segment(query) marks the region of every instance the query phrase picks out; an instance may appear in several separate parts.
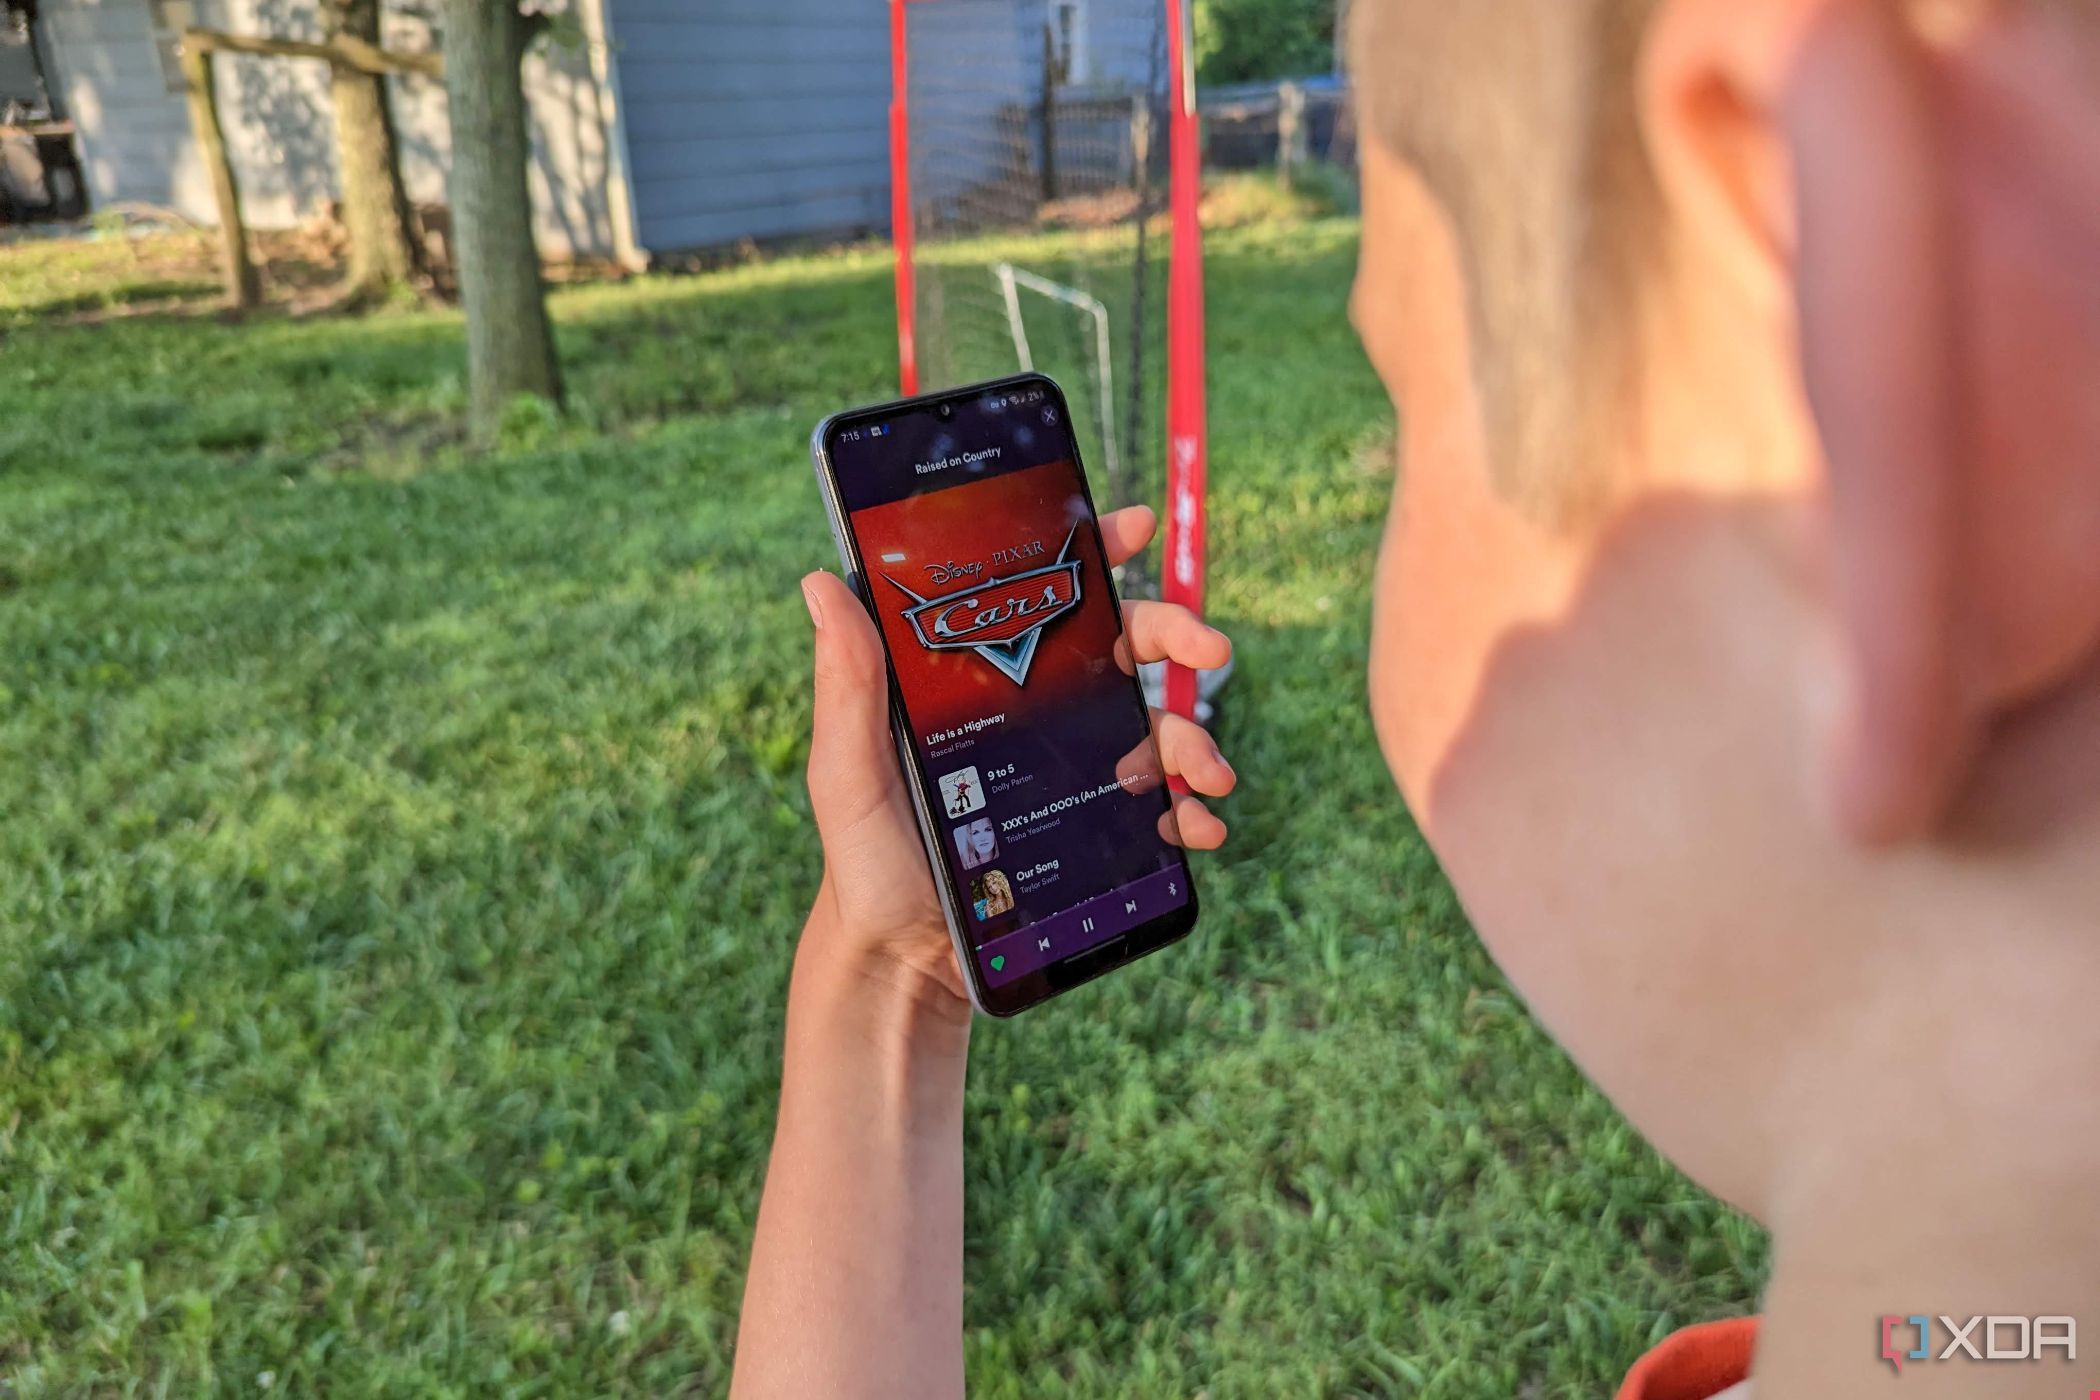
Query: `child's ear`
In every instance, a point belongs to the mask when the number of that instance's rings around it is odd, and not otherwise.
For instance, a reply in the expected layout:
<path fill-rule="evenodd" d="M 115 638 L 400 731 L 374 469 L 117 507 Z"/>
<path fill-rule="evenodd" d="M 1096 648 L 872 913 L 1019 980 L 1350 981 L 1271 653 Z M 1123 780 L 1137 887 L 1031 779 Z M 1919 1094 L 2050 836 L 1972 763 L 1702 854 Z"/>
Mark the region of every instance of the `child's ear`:
<path fill-rule="evenodd" d="M 1651 20 L 1640 51 L 1637 104 L 1642 139 L 1674 231 L 1697 246 L 1701 270 L 1717 269 L 1733 282 L 1753 308 L 1790 328 L 1796 203 L 1776 99 L 1782 66 L 1797 45 L 1811 5 L 1797 0 L 1772 5 L 1734 0 L 1662 0 Z"/>
<path fill-rule="evenodd" d="M 1739 334 L 1765 338 L 1806 397 L 1822 477 L 1835 624 L 1847 664 L 1850 706 L 1825 768 L 1833 804 L 1847 830 L 1863 842 L 1901 842 L 1933 831 L 1967 777 L 1992 721 L 2053 692 L 2100 654 L 2100 279 L 2100 13 L 2088 6 L 1953 0 L 1927 6 L 1883 0 L 1660 0 L 1643 46 L 1639 114 L 1673 236 L 1740 289 Z"/>
<path fill-rule="evenodd" d="M 1850 679 L 1849 709 L 1831 758 L 1831 796 L 1842 824 L 1860 840 L 1889 843 L 1922 836 L 1943 816 L 1981 738 L 1983 699 L 1966 667 L 1970 625 L 1962 563 L 1969 439 L 1961 346 L 1953 155 L 1929 51 L 1893 5 L 1876 0 L 1838 0 L 1807 23 L 1777 95 L 1797 204 L 1793 275 L 1801 376 L 1826 463 L 1833 588 Z"/>
<path fill-rule="evenodd" d="M 1775 333 L 1782 352 L 1795 354 L 1827 471 L 1832 583 L 1849 678 L 1849 713 L 1827 763 L 1830 795 L 1843 827 L 1862 842 L 1897 842 L 1926 833 L 1942 815 L 1965 770 L 1981 725 L 1963 669 L 1963 596 L 1960 575 L 1964 440 L 1951 166 L 1931 55 L 1898 6 L 1882 0 L 1665 0 L 1643 53 L 1641 119 L 1674 228 L 1700 242 L 1701 266 L 1724 268 L 1772 318 L 1745 333 Z"/>

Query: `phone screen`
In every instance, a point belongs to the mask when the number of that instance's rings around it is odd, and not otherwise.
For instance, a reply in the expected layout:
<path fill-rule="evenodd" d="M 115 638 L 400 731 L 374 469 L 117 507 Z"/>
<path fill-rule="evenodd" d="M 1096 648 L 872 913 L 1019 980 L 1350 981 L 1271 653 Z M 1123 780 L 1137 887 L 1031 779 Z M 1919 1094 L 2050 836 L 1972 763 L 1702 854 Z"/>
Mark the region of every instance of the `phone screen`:
<path fill-rule="evenodd" d="M 1049 380 L 1024 377 L 932 403 L 924 401 L 836 419 L 825 444 L 852 549 L 890 656 L 900 710 L 953 902 L 966 929 L 981 995 L 992 1011 L 1016 1010 L 1184 933 L 1193 922 L 1194 900 L 1147 714 L 1122 638 L 1121 614 L 1063 398 Z"/>

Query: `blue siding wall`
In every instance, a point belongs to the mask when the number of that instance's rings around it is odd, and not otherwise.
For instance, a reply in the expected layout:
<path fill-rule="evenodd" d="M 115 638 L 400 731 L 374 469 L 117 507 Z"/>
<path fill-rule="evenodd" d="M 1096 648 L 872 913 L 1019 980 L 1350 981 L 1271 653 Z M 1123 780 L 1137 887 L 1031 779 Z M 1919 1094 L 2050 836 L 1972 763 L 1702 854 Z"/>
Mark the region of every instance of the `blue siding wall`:
<path fill-rule="evenodd" d="M 966 226 L 1017 222 L 1033 214 L 1038 135 L 1034 129 L 1033 98 L 1040 91 L 1042 0 L 946 0 L 908 8 L 913 143 L 911 166 L 912 194 L 924 229 L 952 220 Z"/>
<path fill-rule="evenodd" d="M 609 20 L 621 97 L 639 242 L 656 254 L 760 238 L 887 228 L 889 61 L 886 5 L 873 0 L 609 0 Z"/>

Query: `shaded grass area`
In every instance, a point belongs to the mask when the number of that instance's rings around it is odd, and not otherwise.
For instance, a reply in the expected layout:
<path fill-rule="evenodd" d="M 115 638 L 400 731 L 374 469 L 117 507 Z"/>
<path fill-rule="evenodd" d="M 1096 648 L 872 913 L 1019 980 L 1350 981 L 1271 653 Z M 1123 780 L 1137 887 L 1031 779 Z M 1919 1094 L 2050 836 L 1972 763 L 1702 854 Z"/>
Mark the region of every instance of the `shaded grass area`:
<path fill-rule="evenodd" d="M 0 331 L 34 324 L 40 318 L 61 318 L 131 307 L 193 305 L 213 296 L 219 288 L 208 235 L 190 231 L 130 239 L 117 231 L 91 231 L 83 236 L 25 235 L 0 244 Z"/>
<path fill-rule="evenodd" d="M 437 311 L 245 324 L 145 315 L 84 327 L 15 321 L 0 354 L 0 1386 L 20 1394 L 718 1394 L 726 1383 L 742 1267 L 769 1140 L 787 962 L 819 865 L 800 782 L 808 716 L 800 572 L 832 562 L 803 446 L 822 411 L 889 393 L 894 359 L 886 262 L 859 252 L 558 292 L 553 307 L 579 411 L 564 421 L 521 409 L 495 452 L 463 450 L 460 325 Z M 1369 566 L 1390 483 L 1388 410 L 1342 319 L 1355 227 L 1338 221 L 1233 230 L 1211 246 L 1214 609 L 1241 649 L 1223 732 L 1243 779 L 1229 850 L 1204 862 L 1206 925 L 1187 945 L 977 1038 L 971 1080 L 968 1359 L 977 1395 L 1599 1395 L 1669 1326 L 1746 1307 L 1763 1272 L 1763 1240 L 1659 1162 L 1542 1037 L 1484 957 L 1377 761 L 1363 700 Z M 30 303 L 10 251 L 0 252 L 0 303 Z"/>

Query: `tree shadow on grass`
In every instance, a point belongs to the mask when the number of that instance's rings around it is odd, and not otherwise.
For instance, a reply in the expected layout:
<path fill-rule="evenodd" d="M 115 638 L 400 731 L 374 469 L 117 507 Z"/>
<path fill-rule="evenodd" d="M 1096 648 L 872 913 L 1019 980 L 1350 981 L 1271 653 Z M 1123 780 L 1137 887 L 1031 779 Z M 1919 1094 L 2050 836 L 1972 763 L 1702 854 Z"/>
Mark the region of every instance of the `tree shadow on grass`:
<path fill-rule="evenodd" d="M 215 309 L 217 305 L 199 306 L 200 302 L 217 297 L 217 285 L 207 280 L 163 278 L 123 284 L 105 289 L 63 294 L 21 305 L 9 313 L 11 319 L 41 319 L 64 320 L 72 324 L 91 324 L 97 320 L 120 315 L 130 316 L 179 308 L 194 312 Z"/>

